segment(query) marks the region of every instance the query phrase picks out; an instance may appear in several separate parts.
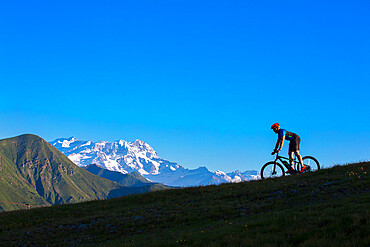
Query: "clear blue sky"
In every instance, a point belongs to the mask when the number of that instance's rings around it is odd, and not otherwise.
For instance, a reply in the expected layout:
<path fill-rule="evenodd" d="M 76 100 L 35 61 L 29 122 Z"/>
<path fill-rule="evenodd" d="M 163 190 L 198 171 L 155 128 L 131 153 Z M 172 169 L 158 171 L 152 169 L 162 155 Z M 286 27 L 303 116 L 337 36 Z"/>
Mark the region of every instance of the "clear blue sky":
<path fill-rule="evenodd" d="M 49 141 L 62 137 L 74 136 L 82 140 L 142 140 L 148 143 L 164 158 L 190 168 L 206 166 L 210 169 L 227 171 L 257 169 L 272 158 L 270 154 L 276 142 L 276 136 L 270 129 L 271 123 L 280 122 L 282 127 L 301 136 L 301 155 L 315 155 L 325 165 L 370 159 L 370 106 L 369 102 L 370 80 L 370 1 L 246 1 L 153 0 L 87 1 L 32 1 L 0 0 L 0 139 L 27 133 L 36 134 Z"/>

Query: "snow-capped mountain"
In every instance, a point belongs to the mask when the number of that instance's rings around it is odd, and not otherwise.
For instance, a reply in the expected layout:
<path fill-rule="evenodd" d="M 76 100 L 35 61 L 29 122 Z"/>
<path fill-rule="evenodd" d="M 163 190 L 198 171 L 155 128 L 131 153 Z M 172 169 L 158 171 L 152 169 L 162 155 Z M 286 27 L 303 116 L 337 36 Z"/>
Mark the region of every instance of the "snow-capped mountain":
<path fill-rule="evenodd" d="M 166 181 L 165 184 L 173 186 L 197 186 L 204 185 L 217 184 L 229 182 L 239 182 L 259 179 L 260 177 L 257 173 L 257 171 L 246 171 L 245 174 L 251 173 L 251 176 L 246 175 L 242 175 L 238 173 L 229 173 L 227 174 L 221 171 L 212 172 L 205 167 L 200 167 L 196 169 L 184 169 L 182 166 L 181 168 L 169 173 L 163 173 L 156 175 L 145 175 L 146 178 L 155 182 Z"/>
<path fill-rule="evenodd" d="M 120 172 L 124 174 L 136 171 L 148 179 L 152 181 L 174 186 L 193 186 L 224 183 L 227 182 L 238 182 L 257 179 L 260 178 L 256 171 L 247 171 L 243 173 L 239 171 L 227 174 L 221 171 L 213 172 L 204 167 L 196 169 L 187 169 L 176 163 L 168 161 L 159 157 L 158 155 L 150 145 L 140 140 L 136 140 L 132 142 L 121 140 L 113 142 L 101 141 L 95 143 L 91 141 L 82 141 L 72 137 L 70 138 L 61 138 L 51 142 L 50 143 L 68 157 L 72 161 L 79 166 L 83 167 L 92 164 L 97 164 L 109 170 Z"/>

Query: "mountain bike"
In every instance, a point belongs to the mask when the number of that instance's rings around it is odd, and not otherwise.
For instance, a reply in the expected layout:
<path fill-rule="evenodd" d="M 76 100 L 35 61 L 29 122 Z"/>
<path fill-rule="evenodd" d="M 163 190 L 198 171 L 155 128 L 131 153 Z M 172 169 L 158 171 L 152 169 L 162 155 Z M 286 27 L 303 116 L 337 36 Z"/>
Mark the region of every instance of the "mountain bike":
<path fill-rule="evenodd" d="M 302 167 L 296 157 L 293 160 L 285 157 L 281 156 L 280 157 L 278 153 L 276 155 L 276 159 L 273 161 L 266 163 L 261 169 L 261 179 L 277 177 L 285 176 L 286 173 L 284 167 L 289 170 L 290 170 L 291 166 L 290 167 L 289 161 L 293 161 L 293 171 L 289 174 L 296 174 L 309 172 L 319 170 L 320 168 L 319 162 L 314 157 L 310 156 L 306 156 L 302 158 L 303 162 L 303 163 L 306 167 L 307 168 L 303 171 L 302 172 Z"/>

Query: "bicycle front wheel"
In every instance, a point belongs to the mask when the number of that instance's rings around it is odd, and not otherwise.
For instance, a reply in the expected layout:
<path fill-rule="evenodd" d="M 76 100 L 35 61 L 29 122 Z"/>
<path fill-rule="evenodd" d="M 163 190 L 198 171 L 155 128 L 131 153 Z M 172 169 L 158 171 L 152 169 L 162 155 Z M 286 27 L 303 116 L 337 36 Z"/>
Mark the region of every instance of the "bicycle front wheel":
<path fill-rule="evenodd" d="M 284 176 L 285 174 L 285 172 L 283 168 L 279 163 L 275 162 L 268 162 L 262 167 L 261 172 L 261 179 L 271 178 Z"/>
<path fill-rule="evenodd" d="M 314 157 L 310 156 L 306 156 L 302 158 L 303 162 L 303 163 L 306 167 L 306 170 L 303 172 L 310 171 L 315 171 L 320 169 L 320 167 L 319 163 Z M 307 165 L 308 167 L 310 169 L 307 169 Z"/>

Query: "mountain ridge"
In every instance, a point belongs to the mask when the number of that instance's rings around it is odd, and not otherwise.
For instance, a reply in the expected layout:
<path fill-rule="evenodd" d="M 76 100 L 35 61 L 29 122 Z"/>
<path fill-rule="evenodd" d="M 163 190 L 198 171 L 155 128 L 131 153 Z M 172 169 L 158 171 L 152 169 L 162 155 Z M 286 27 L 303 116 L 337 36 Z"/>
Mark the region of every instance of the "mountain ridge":
<path fill-rule="evenodd" d="M 11 210 L 19 208 L 16 203 L 48 206 L 68 203 L 72 203 L 91 200 L 106 199 L 112 197 L 112 191 L 115 191 L 114 196 L 120 196 L 128 194 L 131 190 L 117 183 L 93 174 L 75 164 L 63 154 L 53 146 L 40 137 L 32 134 L 26 134 L 1 140 L 0 141 L 0 202 L 0 210 Z"/>
<path fill-rule="evenodd" d="M 148 144 L 138 139 L 133 142 L 129 142 L 122 140 L 112 142 L 104 141 L 100 141 L 95 143 L 91 141 L 81 141 L 74 137 L 68 138 L 58 138 L 50 143 L 63 153 L 76 164 L 80 166 L 86 166 L 94 163 L 112 171 L 117 171 L 124 174 L 136 171 L 151 181 L 161 183 L 172 186 L 194 186 L 232 182 L 238 182 L 259 179 L 258 172 L 253 170 L 244 172 L 236 171 L 231 173 L 227 173 L 220 171 L 213 172 L 206 168 L 188 169 L 178 164 L 159 157 L 156 151 Z"/>

